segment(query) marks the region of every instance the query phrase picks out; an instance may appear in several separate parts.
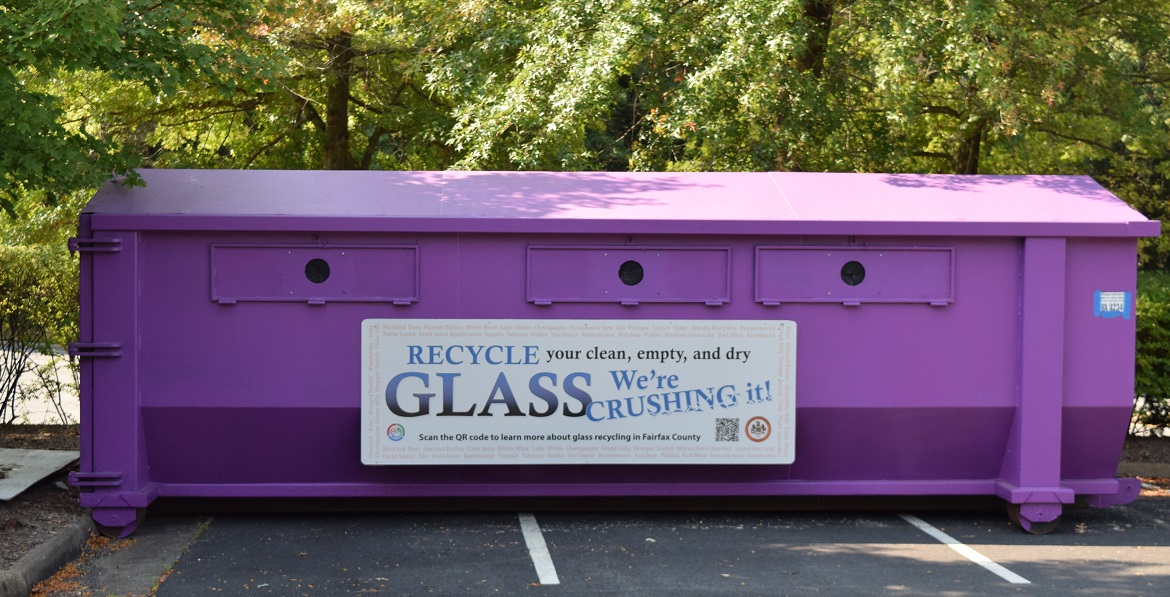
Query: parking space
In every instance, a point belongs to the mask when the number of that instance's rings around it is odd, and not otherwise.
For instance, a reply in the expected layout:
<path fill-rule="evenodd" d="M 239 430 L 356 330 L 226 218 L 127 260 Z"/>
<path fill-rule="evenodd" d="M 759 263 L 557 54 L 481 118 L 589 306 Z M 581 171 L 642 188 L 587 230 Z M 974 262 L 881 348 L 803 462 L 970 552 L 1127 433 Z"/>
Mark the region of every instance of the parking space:
<path fill-rule="evenodd" d="M 508 594 L 537 580 L 515 514 L 456 515 L 438 514 L 417 515 L 321 514 L 316 515 L 218 516 L 180 560 L 169 578 L 160 588 L 158 595 L 205 595 L 216 592 L 232 595 L 244 592 L 275 595 L 374 593 L 409 595 L 467 592 Z"/>
<path fill-rule="evenodd" d="M 1031 536 L 982 512 L 966 512 L 926 515 L 922 517 L 996 562 L 1031 581 L 1031 593 L 1046 595 L 1164 595 L 1170 585 L 1170 500 L 1162 498 L 1142 498 L 1128 505 L 1104 509 L 1078 508 L 1067 510 L 1058 529 L 1047 536 Z"/>
<path fill-rule="evenodd" d="M 782 514 L 688 515 L 546 515 L 541 518 L 563 583 L 568 586 L 588 586 L 599 592 L 645 592 L 649 594 L 805 594 L 813 590 L 828 594 L 864 594 L 886 589 L 897 590 L 917 589 L 934 593 L 958 585 L 971 587 L 995 583 L 974 566 L 963 566 L 945 546 L 931 543 L 918 531 L 893 514 L 827 514 L 789 513 Z"/>
<path fill-rule="evenodd" d="M 622 513 L 578 512 L 451 514 L 300 514 L 261 516 L 218 515 L 177 563 L 158 596 L 253 593 L 287 595 L 351 592 L 390 594 L 524 594 L 543 595 L 634 594 L 848 595 L 882 593 L 905 595 L 1029 594 L 1034 595 L 1163 594 L 1170 581 L 1170 500 L 1144 498 L 1131 505 L 1105 510 L 1079 509 L 1068 511 L 1056 533 L 1030 537 L 1011 525 L 1001 511 L 851 512 Z"/>

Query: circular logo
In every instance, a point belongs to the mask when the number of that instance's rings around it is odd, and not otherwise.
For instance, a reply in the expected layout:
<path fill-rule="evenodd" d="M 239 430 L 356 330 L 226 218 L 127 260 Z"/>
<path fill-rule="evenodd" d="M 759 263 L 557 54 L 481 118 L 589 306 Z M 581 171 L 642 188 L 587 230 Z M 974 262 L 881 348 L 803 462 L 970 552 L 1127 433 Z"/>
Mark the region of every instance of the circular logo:
<path fill-rule="evenodd" d="M 772 429 L 771 423 L 764 417 L 760 416 L 756 416 L 748 420 L 744 430 L 749 440 L 756 442 L 762 442 L 767 440 L 771 433 Z"/>
<path fill-rule="evenodd" d="M 402 424 L 394 423 L 388 427 L 387 434 L 388 438 L 393 441 L 399 441 L 403 439 L 405 435 L 405 428 Z"/>

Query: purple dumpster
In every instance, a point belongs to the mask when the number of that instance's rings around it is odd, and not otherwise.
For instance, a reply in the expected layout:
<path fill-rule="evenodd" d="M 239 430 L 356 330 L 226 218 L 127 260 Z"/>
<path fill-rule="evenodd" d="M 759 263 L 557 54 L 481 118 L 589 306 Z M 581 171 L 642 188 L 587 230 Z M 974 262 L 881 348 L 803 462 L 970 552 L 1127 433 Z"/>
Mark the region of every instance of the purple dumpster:
<path fill-rule="evenodd" d="M 140 511 L 159 497 L 299 498 L 481 496 L 999 496 L 1025 531 L 1046 532 L 1078 495 L 1099 508 L 1133 500 L 1140 483 L 1114 477 L 1132 409 L 1136 240 L 1160 229 L 1087 177 L 759 173 L 312 172 L 146 170 L 145 189 L 106 184 L 84 210 L 72 248 L 81 254 L 81 338 L 70 349 L 82 362 L 82 463 L 71 478 L 104 533 L 122 536 L 134 531 Z"/>

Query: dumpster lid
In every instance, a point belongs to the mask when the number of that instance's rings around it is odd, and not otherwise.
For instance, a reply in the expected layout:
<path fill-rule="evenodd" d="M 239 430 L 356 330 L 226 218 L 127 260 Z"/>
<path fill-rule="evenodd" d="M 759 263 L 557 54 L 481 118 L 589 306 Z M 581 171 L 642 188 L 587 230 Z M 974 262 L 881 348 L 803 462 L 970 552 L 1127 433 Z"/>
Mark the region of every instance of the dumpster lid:
<path fill-rule="evenodd" d="M 130 189 L 114 181 L 104 185 L 86 207 L 93 229 L 240 230 L 327 230 L 439 232 L 576 232 L 744 234 L 879 234 L 1016 236 L 1158 236 L 1160 223 L 1146 219 L 1088 176 L 855 174 L 851 173 L 736 173 L 361 171 L 154 170 L 139 171 L 147 186 Z"/>

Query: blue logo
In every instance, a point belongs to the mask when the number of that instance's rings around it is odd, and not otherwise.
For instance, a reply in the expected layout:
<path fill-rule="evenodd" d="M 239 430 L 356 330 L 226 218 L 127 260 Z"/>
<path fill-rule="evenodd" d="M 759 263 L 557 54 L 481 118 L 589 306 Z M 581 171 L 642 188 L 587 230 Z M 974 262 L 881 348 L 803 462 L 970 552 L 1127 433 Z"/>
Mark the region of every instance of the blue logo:
<path fill-rule="evenodd" d="M 388 438 L 393 441 L 401 441 L 405 436 L 405 428 L 402 424 L 394 423 L 388 427 L 387 434 Z"/>

